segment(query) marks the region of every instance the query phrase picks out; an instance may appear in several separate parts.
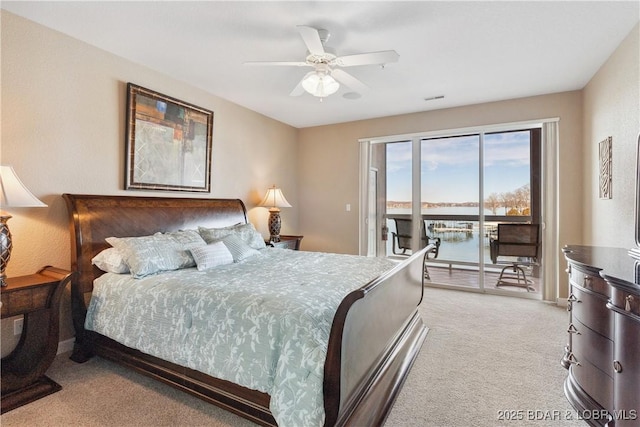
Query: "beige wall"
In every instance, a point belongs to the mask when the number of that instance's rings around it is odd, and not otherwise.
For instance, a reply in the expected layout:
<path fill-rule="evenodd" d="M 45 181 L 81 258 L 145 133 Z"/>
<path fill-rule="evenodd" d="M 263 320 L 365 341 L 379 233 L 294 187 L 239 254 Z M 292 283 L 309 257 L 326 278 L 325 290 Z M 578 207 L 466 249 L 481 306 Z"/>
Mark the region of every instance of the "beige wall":
<path fill-rule="evenodd" d="M 2 42 L 1 163 L 12 164 L 26 185 L 50 207 L 45 209 L 13 209 L 10 223 L 15 245 L 8 272 L 9 276 L 28 274 L 47 264 L 70 268 L 67 212 L 60 193 L 173 195 L 177 193 L 128 192 L 123 190 L 126 82 L 132 82 L 214 111 L 212 195 L 176 194 L 192 197 L 241 197 L 247 204 L 250 220 L 267 236 L 265 208 L 254 208 L 267 187 L 275 183 L 282 187 L 293 208 L 283 209 L 283 233 L 304 233 L 303 249 L 358 254 L 359 157 L 358 138 L 400 134 L 559 117 L 560 138 L 559 149 L 559 243 L 594 243 L 612 246 L 629 246 L 633 240 L 633 173 L 639 112 L 638 63 L 638 26 L 622 44 L 584 90 L 298 130 L 238 106 L 203 91 L 8 13 L 2 10 Z M 613 135 L 614 200 L 597 200 L 597 142 L 609 135 Z M 67 294 L 64 302 L 61 339 L 72 337 Z M 2 321 L 3 355 L 6 351 L 8 322 Z M 566 278 L 560 274 L 560 296 L 566 296 Z"/>
<path fill-rule="evenodd" d="M 584 89 L 584 154 L 583 159 L 585 174 L 583 193 L 585 220 L 583 229 L 584 243 L 629 248 L 635 245 L 634 234 L 635 178 L 636 146 L 640 125 L 640 25 L 636 26 Z M 603 200 L 599 198 L 598 143 L 610 136 L 612 137 L 612 199 Z"/>
<path fill-rule="evenodd" d="M 359 151 L 357 140 L 368 137 L 392 135 L 559 117 L 558 243 L 561 247 L 567 244 L 594 244 L 606 246 L 632 247 L 634 235 L 633 211 L 635 192 L 635 153 L 640 121 L 639 27 L 636 26 L 589 83 L 584 90 L 440 110 L 304 129 L 300 130 L 299 166 L 300 206 L 300 227 L 305 235 L 306 249 L 358 254 Z M 613 136 L 613 200 L 598 200 L 598 172 L 597 143 L 608 136 Z M 559 268 L 558 283 L 559 297 L 567 297 L 567 282 L 563 268 Z M 557 262 L 563 267 L 564 261 L 560 253 Z M 351 213 L 344 210 L 347 203 L 352 205 Z"/>
<path fill-rule="evenodd" d="M 88 45 L 2 10 L 1 47 L 2 115 L 0 162 L 12 165 L 27 187 L 47 204 L 48 208 L 12 209 L 9 224 L 14 238 L 14 248 L 7 272 L 9 277 L 33 273 L 46 264 L 70 269 L 70 241 L 67 213 L 61 194 L 67 192 L 72 193 L 241 198 L 246 203 L 250 219 L 264 235 L 268 236 L 266 208 L 255 208 L 270 185 L 278 184 L 294 208 L 283 209 L 283 234 L 298 232 L 297 137 L 296 129 L 211 95 L 201 90 Z M 124 191 L 125 109 L 126 82 L 132 82 L 159 92 L 214 111 L 212 186 L 211 194 Z M 64 301 L 61 341 L 72 336 L 67 289 Z M 2 333 L 3 354 L 14 335 Z M 12 328 L 10 320 L 2 322 L 4 333 Z"/>
<path fill-rule="evenodd" d="M 581 151 L 582 131 L 582 91 L 555 94 L 391 117 L 327 126 L 303 129 L 300 132 L 299 160 L 300 164 L 300 204 L 300 225 L 305 235 L 307 249 L 358 254 L 358 213 L 359 183 L 359 163 L 358 138 L 450 129 L 559 117 L 559 161 L 562 166 L 559 178 L 559 188 L 561 196 L 559 202 L 559 241 L 561 245 L 581 242 L 582 217 L 581 213 L 582 193 L 575 190 L 581 187 L 582 175 L 582 165 L 575 155 Z M 346 212 L 344 207 L 348 202 L 355 208 L 350 212 Z M 559 295 L 565 295 L 566 283 Z"/>

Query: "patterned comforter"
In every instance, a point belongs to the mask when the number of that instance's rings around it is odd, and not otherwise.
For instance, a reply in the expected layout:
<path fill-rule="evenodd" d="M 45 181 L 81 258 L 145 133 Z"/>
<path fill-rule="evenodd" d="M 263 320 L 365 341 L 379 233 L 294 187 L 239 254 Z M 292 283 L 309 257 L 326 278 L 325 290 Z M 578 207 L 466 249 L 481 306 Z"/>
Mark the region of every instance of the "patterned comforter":
<path fill-rule="evenodd" d="M 128 275 L 107 273 L 96 279 L 85 327 L 143 352 L 270 395 L 270 409 L 279 426 L 321 426 L 324 422 L 323 391 L 323 371 L 329 335 L 334 315 L 339 304 L 346 295 L 395 265 L 392 261 L 378 258 L 267 248 L 245 261 L 202 271 L 191 268 L 135 279 Z"/>

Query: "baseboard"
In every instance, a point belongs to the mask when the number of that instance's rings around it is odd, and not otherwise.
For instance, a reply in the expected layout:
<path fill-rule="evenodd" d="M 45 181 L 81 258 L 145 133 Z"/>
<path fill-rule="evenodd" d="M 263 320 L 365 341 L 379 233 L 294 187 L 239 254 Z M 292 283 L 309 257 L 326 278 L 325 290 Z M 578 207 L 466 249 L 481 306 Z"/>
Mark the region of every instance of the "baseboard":
<path fill-rule="evenodd" d="M 68 352 L 71 352 L 73 349 L 75 338 L 72 338 L 59 342 L 57 351 L 57 355 Z"/>
<path fill-rule="evenodd" d="M 567 298 L 557 298 L 556 301 L 556 305 L 560 306 L 561 307 L 567 307 L 568 305 L 568 303 Z"/>

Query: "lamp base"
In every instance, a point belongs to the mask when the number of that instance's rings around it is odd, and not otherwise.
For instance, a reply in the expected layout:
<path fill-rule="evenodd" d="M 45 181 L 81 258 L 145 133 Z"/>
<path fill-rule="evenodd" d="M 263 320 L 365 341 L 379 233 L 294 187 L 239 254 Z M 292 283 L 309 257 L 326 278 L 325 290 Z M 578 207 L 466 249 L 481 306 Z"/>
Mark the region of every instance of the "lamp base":
<path fill-rule="evenodd" d="M 4 287 L 7 286 L 6 281 L 5 282 L 6 277 L 5 270 L 8 264 L 9 260 L 11 256 L 12 244 L 12 240 L 10 231 L 7 222 L 11 217 L 10 215 L 5 215 L 4 213 L 0 215 L 0 286 Z"/>
<path fill-rule="evenodd" d="M 280 240 L 281 221 L 280 212 L 277 208 L 270 209 L 270 214 L 268 222 L 270 234 L 270 242 L 279 242 Z"/>

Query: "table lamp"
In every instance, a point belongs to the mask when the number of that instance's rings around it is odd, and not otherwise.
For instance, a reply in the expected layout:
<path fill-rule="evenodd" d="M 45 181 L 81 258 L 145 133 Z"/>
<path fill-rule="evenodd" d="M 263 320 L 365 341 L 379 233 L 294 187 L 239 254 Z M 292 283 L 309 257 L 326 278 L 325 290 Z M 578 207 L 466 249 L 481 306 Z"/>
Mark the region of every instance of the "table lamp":
<path fill-rule="evenodd" d="M 270 242 L 280 242 L 280 236 L 281 225 L 280 208 L 283 207 L 292 207 L 285 198 L 280 188 L 276 188 L 275 185 L 273 187 L 269 188 L 264 198 L 258 206 L 269 207 L 270 216 L 269 217 Z"/>
<path fill-rule="evenodd" d="M 5 270 L 7 266 L 11 255 L 12 245 L 12 237 L 7 222 L 12 217 L 3 209 L 7 207 L 46 207 L 47 205 L 42 202 L 29 191 L 20 180 L 11 166 L 1 165 L 0 168 L 0 286 L 6 286 L 6 277 Z"/>

